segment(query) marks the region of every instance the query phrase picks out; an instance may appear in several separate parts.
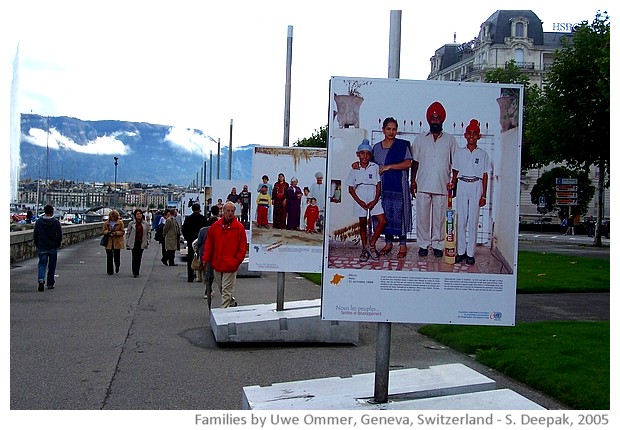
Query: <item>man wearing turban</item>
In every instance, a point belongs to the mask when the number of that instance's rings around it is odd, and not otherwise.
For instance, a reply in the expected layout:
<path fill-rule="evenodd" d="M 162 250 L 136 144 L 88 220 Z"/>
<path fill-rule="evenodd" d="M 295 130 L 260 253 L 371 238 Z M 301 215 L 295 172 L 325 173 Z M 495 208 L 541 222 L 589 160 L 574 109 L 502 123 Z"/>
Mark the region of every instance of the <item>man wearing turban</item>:
<path fill-rule="evenodd" d="M 316 203 L 319 209 L 319 216 L 317 226 L 317 232 L 322 232 L 324 226 L 325 204 L 325 192 L 326 194 L 325 184 L 323 184 L 323 173 L 319 171 L 315 173 L 315 178 L 316 182 L 310 186 L 310 192 L 308 196 L 310 198 L 316 198 Z"/>
<path fill-rule="evenodd" d="M 479 213 L 479 208 L 487 204 L 487 192 L 488 176 L 491 169 L 491 162 L 487 153 L 476 145 L 481 136 L 479 123 L 476 119 L 472 119 L 466 129 L 464 136 L 467 141 L 466 147 L 457 150 L 454 159 L 452 180 L 448 186 L 451 190 L 458 181 L 458 196 L 456 200 L 456 208 L 458 216 L 457 229 L 457 256 L 455 262 L 459 263 L 463 261 L 468 265 L 475 264 L 474 254 L 476 242 Z"/>
<path fill-rule="evenodd" d="M 413 164 L 412 162 L 411 191 L 413 196 L 416 200 L 416 225 L 417 243 L 419 247 L 418 255 L 425 258 L 428 254 L 428 248 L 432 247 L 434 256 L 438 258 L 443 257 L 444 237 L 444 218 L 447 202 L 447 188 L 451 178 L 451 168 L 454 155 L 458 149 L 458 145 L 453 135 L 443 132 L 443 124 L 446 118 L 446 110 L 440 102 L 436 101 L 427 108 L 426 117 L 429 127 L 429 133 L 420 133 L 413 143 L 412 148 Z"/>

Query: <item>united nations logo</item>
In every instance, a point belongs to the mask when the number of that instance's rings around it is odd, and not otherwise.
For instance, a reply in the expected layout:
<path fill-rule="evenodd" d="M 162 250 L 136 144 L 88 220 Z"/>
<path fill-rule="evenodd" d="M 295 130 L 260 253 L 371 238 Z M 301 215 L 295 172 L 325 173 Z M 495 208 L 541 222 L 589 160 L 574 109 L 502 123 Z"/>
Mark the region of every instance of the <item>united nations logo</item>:
<path fill-rule="evenodd" d="M 489 317 L 490 319 L 498 321 L 501 320 L 502 316 L 502 313 L 500 312 L 491 312 L 489 315 Z"/>

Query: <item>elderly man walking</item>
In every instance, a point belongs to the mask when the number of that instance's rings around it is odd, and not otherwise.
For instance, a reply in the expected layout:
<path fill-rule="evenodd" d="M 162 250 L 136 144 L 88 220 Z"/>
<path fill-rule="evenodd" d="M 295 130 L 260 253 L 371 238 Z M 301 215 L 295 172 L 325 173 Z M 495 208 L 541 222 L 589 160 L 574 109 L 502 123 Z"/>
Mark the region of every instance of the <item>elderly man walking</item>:
<path fill-rule="evenodd" d="M 247 247 L 247 240 L 244 226 L 237 219 L 235 215 L 236 205 L 228 200 L 224 205 L 223 216 L 209 228 L 202 258 L 205 269 L 209 263 L 214 271 L 214 280 L 219 289 L 222 299 L 221 308 L 234 307 L 237 303 L 233 296 L 237 272 L 246 255 Z"/>

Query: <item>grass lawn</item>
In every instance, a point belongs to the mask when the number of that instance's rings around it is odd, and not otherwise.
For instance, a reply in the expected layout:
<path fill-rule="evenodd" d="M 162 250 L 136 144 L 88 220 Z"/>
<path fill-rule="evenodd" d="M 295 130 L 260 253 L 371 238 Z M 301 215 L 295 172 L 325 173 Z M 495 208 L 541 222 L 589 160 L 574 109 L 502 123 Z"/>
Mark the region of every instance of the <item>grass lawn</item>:
<path fill-rule="evenodd" d="M 475 356 L 476 360 L 534 388 L 554 398 L 572 408 L 580 410 L 610 410 L 610 322 L 554 321 L 556 322 L 520 323 L 513 327 L 468 326 L 456 325 L 429 325 L 421 327 L 420 332 L 455 350 Z M 517 294 L 551 293 L 610 292 L 610 260 L 524 251 L 518 253 Z M 302 274 L 320 286 L 322 274 Z"/>
<path fill-rule="evenodd" d="M 610 260 L 582 257 L 524 251 L 520 251 L 518 255 L 517 286 L 517 293 L 547 293 L 610 292 Z"/>
<path fill-rule="evenodd" d="M 565 321 L 558 322 L 522 323 L 512 327 L 430 325 L 421 327 L 420 332 L 457 351 L 475 355 L 476 360 L 552 397 L 574 409 L 583 410 L 610 410 L 610 322 L 581 322 Z"/>

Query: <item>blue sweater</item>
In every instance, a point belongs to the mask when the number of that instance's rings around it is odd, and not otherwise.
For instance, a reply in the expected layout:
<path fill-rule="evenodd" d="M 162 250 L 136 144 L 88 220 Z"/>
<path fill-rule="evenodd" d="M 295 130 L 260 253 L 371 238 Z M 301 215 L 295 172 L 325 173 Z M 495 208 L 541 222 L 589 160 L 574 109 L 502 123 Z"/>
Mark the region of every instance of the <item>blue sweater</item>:
<path fill-rule="evenodd" d="M 59 221 L 52 216 L 44 215 L 37 220 L 35 224 L 33 239 L 36 246 L 41 250 L 48 250 L 60 248 L 62 241 L 62 229 Z"/>

